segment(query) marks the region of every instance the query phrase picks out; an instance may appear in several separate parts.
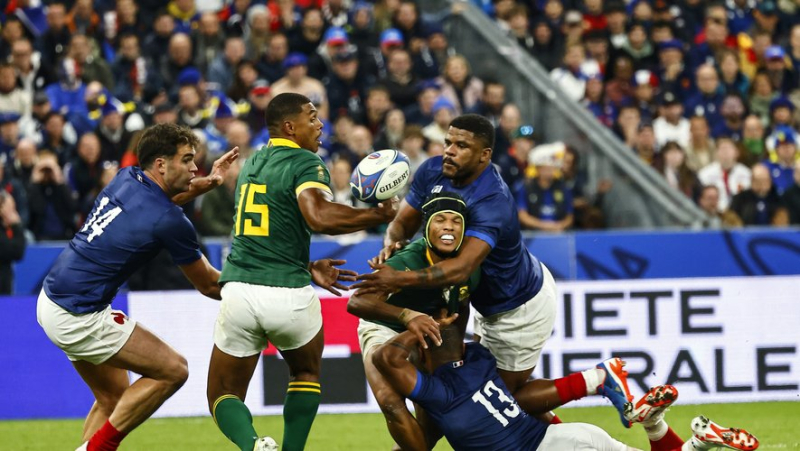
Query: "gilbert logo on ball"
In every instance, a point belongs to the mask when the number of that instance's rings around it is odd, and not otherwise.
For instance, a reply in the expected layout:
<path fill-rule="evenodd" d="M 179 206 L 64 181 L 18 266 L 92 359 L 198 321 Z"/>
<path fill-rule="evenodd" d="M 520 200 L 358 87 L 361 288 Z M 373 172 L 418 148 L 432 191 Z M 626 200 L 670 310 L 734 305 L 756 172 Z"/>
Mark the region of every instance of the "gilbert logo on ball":
<path fill-rule="evenodd" d="M 350 180 L 351 192 L 358 199 L 367 203 L 377 203 L 389 199 L 401 191 L 407 183 L 410 177 L 409 159 L 401 152 L 391 149 L 387 149 L 374 152 L 365 157 L 354 170 Z"/>

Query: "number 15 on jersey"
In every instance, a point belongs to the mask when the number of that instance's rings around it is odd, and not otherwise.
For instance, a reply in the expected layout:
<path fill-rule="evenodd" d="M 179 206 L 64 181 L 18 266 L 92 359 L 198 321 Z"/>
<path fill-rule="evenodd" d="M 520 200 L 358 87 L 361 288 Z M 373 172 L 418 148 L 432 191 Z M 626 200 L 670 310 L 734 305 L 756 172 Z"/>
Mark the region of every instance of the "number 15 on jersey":
<path fill-rule="evenodd" d="M 236 216 L 234 235 L 257 236 L 269 236 L 269 206 L 263 203 L 257 203 L 255 197 L 258 194 L 265 195 L 267 191 L 267 186 L 263 184 L 257 184 L 247 183 L 240 186 L 239 199 Z M 244 215 L 248 216 L 243 219 Z"/>

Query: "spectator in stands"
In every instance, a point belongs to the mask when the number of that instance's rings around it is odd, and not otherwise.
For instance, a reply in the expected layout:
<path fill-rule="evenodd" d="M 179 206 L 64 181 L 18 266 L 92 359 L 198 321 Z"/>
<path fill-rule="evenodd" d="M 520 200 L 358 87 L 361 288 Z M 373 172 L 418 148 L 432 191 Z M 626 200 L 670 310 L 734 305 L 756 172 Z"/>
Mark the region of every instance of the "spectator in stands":
<path fill-rule="evenodd" d="M 572 194 L 562 181 L 556 177 L 556 172 L 561 166 L 560 156 L 563 155 L 563 142 L 537 146 L 530 154 L 530 164 L 534 166 L 536 171 L 535 177 L 529 179 L 516 190 L 516 198 L 520 223 L 524 228 L 554 232 L 561 232 L 571 227 L 573 222 L 573 213 Z"/>
<path fill-rule="evenodd" d="M 206 140 L 206 145 L 213 161 L 229 149 L 226 135 L 230 124 L 235 120 L 234 113 L 236 106 L 226 99 L 218 99 L 219 102 L 214 113 L 214 119 L 203 130 Z"/>
<path fill-rule="evenodd" d="M 303 12 L 299 30 L 290 35 L 289 44 L 289 49 L 293 52 L 309 55 L 313 54 L 322 41 L 323 33 L 325 25 L 321 10 L 313 8 L 308 8 Z"/>
<path fill-rule="evenodd" d="M 512 9 L 509 14 L 509 19 L 508 23 L 510 36 L 524 49 L 529 53 L 532 54 L 535 47 L 535 41 L 530 32 L 529 12 L 526 6 L 517 3 Z"/>
<path fill-rule="evenodd" d="M 684 100 L 692 90 L 694 85 L 693 76 L 691 72 L 686 66 L 684 59 L 684 44 L 680 41 L 676 39 L 671 39 L 658 44 L 658 57 L 659 61 L 658 70 L 659 78 L 661 82 L 661 86 L 664 91 L 671 91 L 677 94 L 680 99 Z"/>
<path fill-rule="evenodd" d="M 116 3 L 116 10 L 113 12 L 107 12 L 104 16 L 104 20 L 111 16 L 115 18 L 115 24 L 110 26 L 107 22 L 104 26 L 105 35 L 107 39 L 112 40 L 118 45 L 119 43 L 118 38 L 123 35 L 130 34 L 136 35 L 140 41 L 145 37 L 147 30 L 150 26 L 150 22 L 142 20 L 139 13 L 140 3 L 134 0 L 118 0 Z"/>
<path fill-rule="evenodd" d="M 196 28 L 200 17 L 199 13 L 197 13 L 194 0 L 171 0 L 167 6 L 167 10 L 174 19 L 176 32 L 181 33 L 190 33 L 192 29 Z"/>
<path fill-rule="evenodd" d="M 66 9 L 64 3 L 53 3 L 47 7 L 47 22 L 48 26 L 47 30 L 41 37 L 42 60 L 54 64 L 62 58 L 67 50 L 71 33 L 66 26 Z M 4 28 L 8 28 L 13 21 L 9 21 Z"/>
<path fill-rule="evenodd" d="M 760 161 L 767 156 L 765 145 L 765 132 L 763 124 L 760 118 L 753 114 L 751 114 L 745 118 L 742 135 L 742 144 L 744 151 L 739 160 L 748 167 L 752 167 L 755 163 Z"/>
<path fill-rule="evenodd" d="M 740 227 L 743 225 L 740 218 L 734 214 L 724 213 L 719 210 L 719 190 L 717 186 L 712 185 L 702 186 L 697 202 L 702 211 L 707 215 L 700 225 L 705 229 L 718 229 L 724 227 Z"/>
<path fill-rule="evenodd" d="M 73 34 L 70 40 L 69 49 L 66 56 L 73 59 L 78 64 L 80 76 L 83 82 L 87 84 L 94 81 L 98 81 L 109 90 L 113 90 L 114 86 L 114 79 L 109 66 L 102 57 L 97 57 L 98 53 L 94 48 L 94 41 L 84 34 Z"/>
<path fill-rule="evenodd" d="M 364 124 L 372 133 L 377 133 L 382 125 L 384 120 L 385 116 L 392 107 L 388 90 L 384 87 L 379 85 L 371 88 L 367 91 L 366 106 L 366 112 Z"/>
<path fill-rule="evenodd" d="M 260 59 L 257 64 L 257 68 L 261 76 L 270 83 L 274 83 L 285 75 L 285 70 L 282 63 L 288 54 L 288 40 L 285 34 L 279 32 L 271 34 L 267 45 L 266 50 Z"/>
<path fill-rule="evenodd" d="M 257 136 L 266 130 L 266 126 L 265 117 L 266 109 L 272 97 L 269 85 L 265 80 L 258 80 L 251 89 L 248 96 L 248 100 L 250 104 L 250 108 L 245 119 L 253 135 Z"/>
<path fill-rule="evenodd" d="M 226 38 L 223 53 L 217 56 L 211 63 L 208 69 L 208 81 L 217 84 L 219 90 L 226 92 L 230 89 L 233 84 L 235 74 L 232 69 L 237 68 L 240 62 L 244 59 L 246 51 L 244 40 L 240 37 L 236 36 Z"/>
<path fill-rule="evenodd" d="M 425 46 L 421 48 L 422 52 L 414 58 L 426 60 L 429 59 L 429 63 L 425 65 L 418 65 L 417 70 L 418 74 L 423 78 L 434 78 L 441 73 L 440 68 L 443 67 L 448 59 L 456 54 L 455 49 L 450 46 L 442 26 L 436 23 L 431 23 L 427 25 Z M 428 71 L 435 69 L 434 73 Z"/>
<path fill-rule="evenodd" d="M 638 127 L 635 143 L 632 149 L 642 162 L 648 165 L 653 165 L 658 150 L 652 123 L 645 121 L 641 121 Z"/>
<path fill-rule="evenodd" d="M 585 50 L 582 44 L 578 43 L 567 47 L 562 66 L 553 70 L 550 74 L 550 78 L 561 88 L 562 92 L 565 96 L 579 102 L 584 97 L 585 91 L 585 80 L 581 71 L 581 67 L 584 62 L 585 56 Z"/>
<path fill-rule="evenodd" d="M 519 107 L 513 103 L 508 103 L 503 107 L 498 126 L 495 135 L 495 144 L 492 157 L 494 162 L 500 154 L 507 153 L 511 145 L 511 134 L 522 125 L 521 113 Z"/>
<path fill-rule="evenodd" d="M 654 73 L 648 70 L 639 70 L 635 72 L 633 79 L 634 95 L 634 101 L 640 111 L 641 117 L 643 121 L 651 122 L 655 119 L 657 112 L 655 101 L 655 90 L 658 85 L 658 80 Z"/>
<path fill-rule="evenodd" d="M 744 118 L 746 114 L 746 110 L 744 101 L 739 93 L 735 92 L 730 92 L 724 95 L 720 108 L 720 114 L 722 119 L 712 131 L 712 135 L 715 139 L 721 136 L 728 136 L 737 141 L 741 141 L 742 137 Z"/>
<path fill-rule="evenodd" d="M 254 63 L 248 60 L 241 60 L 236 67 L 235 72 L 234 79 L 230 89 L 227 92 L 227 96 L 233 101 L 238 103 L 247 100 L 248 94 L 257 80 L 259 75 L 255 67 Z"/>
<path fill-rule="evenodd" d="M 41 148 L 48 150 L 56 155 L 61 165 L 63 165 L 70 161 L 74 155 L 75 149 L 74 143 L 70 142 L 66 134 L 66 129 L 67 125 L 65 117 L 61 114 L 57 112 L 51 111 L 46 117 L 44 121 L 44 126 L 42 134 L 42 139 Z"/>
<path fill-rule="evenodd" d="M 444 143 L 450 123 L 456 116 L 456 108 L 447 97 L 441 96 L 434 104 L 432 109 L 434 116 L 434 121 L 421 130 L 426 139 L 433 142 Z"/>
<path fill-rule="evenodd" d="M 154 19 L 152 32 L 147 35 L 143 42 L 142 48 L 145 55 L 154 63 L 156 71 L 161 71 L 164 56 L 168 54 L 171 39 L 175 33 L 175 23 L 170 14 L 164 9 L 158 11 Z"/>
<path fill-rule="evenodd" d="M 775 97 L 775 92 L 772 87 L 769 77 L 764 71 L 759 71 L 753 79 L 752 88 L 749 99 L 749 109 L 751 113 L 758 115 L 764 124 L 768 123 L 770 120 L 771 103 Z"/>
<path fill-rule="evenodd" d="M 160 79 L 149 60 L 142 56 L 138 36 L 134 34 L 125 34 L 119 37 L 119 53 L 111 67 L 111 71 L 115 80 L 113 92 L 115 97 L 124 102 L 131 101 L 142 101 L 146 93 L 153 95 L 160 90 Z"/>
<path fill-rule="evenodd" d="M 611 102 L 614 106 L 619 107 L 632 100 L 633 92 L 632 81 L 634 73 L 632 60 L 628 57 L 623 55 L 616 58 L 611 65 L 613 70 L 604 77 L 607 81 L 605 88 L 605 96 L 607 101 Z"/>
<path fill-rule="evenodd" d="M 250 145 L 251 139 L 251 132 L 249 126 L 244 122 L 240 120 L 234 120 L 228 125 L 226 133 L 226 139 L 228 146 L 228 148 L 239 147 L 240 159 L 245 160 L 251 156 L 254 150 Z"/>
<path fill-rule="evenodd" d="M 605 101 L 603 86 L 603 76 L 601 72 L 596 72 L 586 77 L 586 91 L 585 96 L 581 103 L 586 108 L 594 115 L 597 120 L 608 127 L 613 127 L 615 113 L 614 109 L 609 103 Z"/>
<path fill-rule="evenodd" d="M 187 126 L 191 128 L 205 128 L 208 123 L 203 105 L 204 97 L 199 87 L 191 84 L 180 87 L 178 95 L 178 124 Z"/>
<path fill-rule="evenodd" d="M 350 151 L 351 159 L 350 157 L 351 165 L 354 167 L 365 157 L 374 151 L 373 142 L 373 135 L 366 126 L 357 125 L 353 127 L 348 140 L 348 147 Z"/>
<path fill-rule="evenodd" d="M 226 237 L 230 236 L 234 226 L 235 206 L 235 194 L 238 176 L 240 172 L 244 159 L 240 158 L 234 162 L 226 173 L 221 187 L 210 191 L 203 196 L 201 202 L 201 218 L 198 224 L 199 233 L 206 236 L 222 236 Z"/>
<path fill-rule="evenodd" d="M 512 141 L 507 153 L 502 154 L 497 157 L 495 161 L 499 169 L 501 176 L 508 186 L 513 190 L 517 188 L 525 179 L 529 155 L 536 144 L 536 138 L 534 134 L 534 127 L 530 125 L 524 125 L 517 128 L 511 135 Z"/>
<path fill-rule="evenodd" d="M 400 4 L 397 9 L 392 20 L 393 26 L 399 30 L 403 35 L 405 41 L 411 46 L 411 39 L 424 39 L 425 31 L 425 26 L 420 18 L 419 10 L 416 2 L 412 0 L 401 0 Z"/>
<path fill-rule="evenodd" d="M 31 41 L 26 38 L 22 38 L 13 42 L 11 52 L 11 61 L 16 73 L 17 83 L 28 96 L 33 98 L 35 92 L 44 89 L 44 87 L 55 82 L 56 78 L 49 64 L 43 64 L 42 58 L 33 58 L 34 51 Z"/>
<path fill-rule="evenodd" d="M 266 6 L 256 4 L 249 7 L 246 16 L 246 25 L 244 35 L 247 50 L 246 51 L 247 58 L 253 61 L 258 59 L 267 45 L 270 36 L 271 18 L 269 10 Z"/>
<path fill-rule="evenodd" d="M 172 102 L 166 101 L 154 107 L 152 118 L 152 122 L 154 125 L 166 123 L 177 124 L 177 118 L 178 120 L 177 112 Z M 131 149 L 135 147 L 133 144 L 133 137 L 132 137 L 126 150 L 125 154 Z"/>
<path fill-rule="evenodd" d="M 123 155 L 128 148 L 131 140 L 131 132 L 125 129 L 123 116 L 122 105 L 114 99 L 109 99 L 102 108 L 102 118 L 96 132 L 97 138 L 99 138 L 101 152 L 99 157 L 104 161 L 110 161 L 119 163 Z"/>
<path fill-rule="evenodd" d="M 625 27 L 627 19 L 627 12 L 624 1 L 619 0 L 606 0 L 604 10 L 606 19 L 610 42 L 613 49 L 620 49 L 627 41 L 627 37 Z"/>
<path fill-rule="evenodd" d="M 211 11 L 206 11 L 200 15 L 197 28 L 191 32 L 195 51 L 194 65 L 200 69 L 204 74 L 207 71 L 212 62 L 220 55 L 225 44 L 225 37 L 220 25 L 219 16 Z"/>
<path fill-rule="evenodd" d="M 17 181 L 20 185 L 23 191 L 27 190 L 35 163 L 37 159 L 37 149 L 34 142 L 29 139 L 21 139 L 14 153 L 14 160 L 6 160 L 6 174 L 9 178 Z M 29 216 L 28 213 L 27 195 L 25 202 L 18 202 L 18 211 L 23 211 L 24 222 L 27 226 Z"/>
<path fill-rule="evenodd" d="M 771 130 L 773 131 L 782 126 L 792 126 L 794 112 L 796 108 L 793 102 L 787 97 L 782 95 L 773 99 L 773 100 L 770 104 L 770 118 Z"/>
<path fill-rule="evenodd" d="M 677 94 L 671 91 L 663 91 L 659 97 L 659 117 L 653 122 L 653 126 L 657 144 L 660 148 L 669 141 L 674 141 L 683 149 L 689 146 L 691 135 L 689 119 L 683 117 L 683 106 Z"/>
<path fill-rule="evenodd" d="M 75 194 L 79 211 L 84 217 L 91 211 L 99 187 L 103 169 L 103 164 L 100 141 L 95 133 L 86 133 L 79 139 L 76 156 L 65 168 L 67 183 Z"/>
<path fill-rule="evenodd" d="M 432 109 L 434 104 L 441 94 L 440 86 L 434 80 L 428 80 L 420 83 L 417 87 L 417 100 L 415 104 L 408 107 L 404 110 L 407 124 L 415 124 L 423 127 L 429 124 L 433 121 L 433 113 Z"/>
<path fill-rule="evenodd" d="M 422 129 L 419 125 L 407 125 L 404 130 L 399 146 L 399 150 L 405 154 L 409 160 L 410 170 L 412 178 L 417 169 L 428 157 L 424 149 L 425 140 Z"/>
<path fill-rule="evenodd" d="M 684 102 L 685 110 L 688 115 L 704 115 L 713 131 L 722 121 L 719 111 L 723 98 L 720 88 L 718 75 L 716 69 L 710 64 L 703 64 L 696 70 L 696 85 L 698 89 L 697 93 L 691 96 Z"/>
<path fill-rule="evenodd" d="M 320 81 L 307 76 L 307 67 L 308 59 L 303 53 L 291 53 L 286 58 L 283 63 L 286 75 L 277 81 L 271 86 L 271 90 L 273 97 L 285 92 L 295 92 L 306 96 L 313 102 L 317 109 L 320 119 L 326 120 L 329 116 L 329 112 L 326 89 Z"/>
<path fill-rule="evenodd" d="M 186 69 L 192 67 L 192 44 L 189 36 L 184 33 L 175 33 L 170 39 L 167 53 L 159 56 L 161 58 L 160 69 L 160 74 L 163 87 L 166 92 L 173 98 L 174 93 L 177 93 L 177 82 L 179 74 Z"/>
<path fill-rule="evenodd" d="M 714 140 L 711 138 L 709 126 L 706 117 L 701 115 L 695 115 L 690 117 L 690 141 L 686 148 L 687 160 L 687 164 L 689 168 L 696 172 L 705 167 L 714 161 L 716 157 L 716 148 Z"/>
<path fill-rule="evenodd" d="M 329 0 L 324 2 L 321 9 L 326 23 L 338 27 L 342 27 L 348 24 L 349 15 L 347 14 L 350 7 L 344 0 Z"/>
<path fill-rule="evenodd" d="M 391 100 L 396 107 L 401 108 L 405 108 L 409 107 L 416 102 L 416 94 L 418 81 L 412 70 L 412 63 L 410 55 L 406 50 L 400 49 L 396 49 L 390 54 L 387 63 L 387 77 L 380 79 L 380 83 L 388 89 Z"/>
<path fill-rule="evenodd" d="M 689 198 L 694 199 L 698 196 L 700 186 L 696 174 L 686 165 L 686 156 L 683 148 L 676 141 L 668 141 L 661 149 L 654 163 L 655 169 L 662 174 L 671 187 L 681 192 Z"/>
<path fill-rule="evenodd" d="M 69 240 L 76 231 L 75 217 L 77 210 L 70 189 L 66 184 L 62 171 L 54 154 L 46 152 L 41 152 L 34 167 L 28 192 L 30 215 L 29 228 L 37 240 Z"/>
<path fill-rule="evenodd" d="M 764 161 L 764 166 L 767 168 L 772 179 L 772 184 L 775 188 L 778 195 L 783 194 L 786 190 L 792 186 L 794 182 L 793 178 L 794 166 L 797 159 L 797 148 L 796 133 L 793 129 L 784 126 L 776 129 L 776 142 L 775 147 L 776 161 L 771 163 L 768 159 Z"/>
<path fill-rule="evenodd" d="M 0 112 L 0 155 L 4 155 L 7 159 L 11 158 L 12 154 L 20 139 L 20 133 L 18 123 L 20 119 L 19 114 L 12 112 Z"/>
<path fill-rule="evenodd" d="M 401 109 L 392 109 L 387 113 L 384 126 L 377 136 L 375 137 L 374 146 L 377 149 L 398 149 L 406 125 L 405 121 L 405 117 Z"/>
<path fill-rule="evenodd" d="M 478 78 L 472 75 L 470 66 L 466 58 L 461 55 L 454 55 L 448 59 L 444 67 L 442 76 L 438 81 L 442 89 L 442 96 L 446 97 L 456 108 L 457 113 L 468 110 L 474 107 L 480 99 L 483 88 L 483 82 Z"/>
<path fill-rule="evenodd" d="M 350 178 L 353 171 L 353 168 L 348 160 L 343 158 L 335 158 L 331 164 L 331 189 L 334 202 L 355 207 L 358 200 L 353 196 L 350 185 Z"/>
<path fill-rule="evenodd" d="M 10 295 L 14 293 L 14 278 L 13 263 L 22 259 L 25 250 L 26 244 L 24 233 L 24 225 L 16 208 L 16 204 L 14 198 L 4 191 L 0 191 L 0 295 Z"/>
<path fill-rule="evenodd" d="M 752 186 L 735 195 L 730 203 L 729 210 L 740 218 L 745 226 L 765 226 L 769 225 L 782 226 L 789 224 L 788 212 L 783 205 L 779 196 L 773 186 L 769 169 L 761 164 L 756 164 L 752 170 Z"/>
<path fill-rule="evenodd" d="M 25 28 L 18 17 L 12 14 L 5 22 L 0 35 L 0 60 L 4 61 L 8 59 L 13 42 L 25 36 Z"/>
<path fill-rule="evenodd" d="M 798 87 L 796 74 L 786 65 L 786 55 L 782 47 L 778 45 L 773 45 L 766 49 L 764 56 L 766 61 L 766 72 L 770 80 L 773 89 L 782 93 L 787 94 Z"/>
<path fill-rule="evenodd" d="M 0 112 L 12 112 L 21 116 L 30 116 L 31 112 L 31 96 L 27 95 L 25 91 L 17 86 L 17 80 L 14 67 L 8 63 L 0 63 Z"/>
<path fill-rule="evenodd" d="M 491 122 L 496 128 L 499 124 L 499 119 L 502 112 L 502 109 L 506 102 L 506 90 L 504 85 L 494 80 L 484 80 L 484 85 L 482 94 L 480 99 L 469 112 L 483 116 Z"/>
<path fill-rule="evenodd" d="M 634 21 L 627 25 L 627 41 L 619 50 L 619 54 L 628 56 L 632 61 L 635 70 L 654 70 L 658 62 L 653 45 L 648 39 L 647 27 L 644 22 Z"/>
<path fill-rule="evenodd" d="M 800 225 L 800 160 L 797 160 L 794 165 L 793 177 L 794 181 L 793 185 L 785 191 L 782 197 L 783 202 L 788 211 L 790 219 L 790 224 L 795 225 Z"/>
<path fill-rule="evenodd" d="M 568 48 L 574 45 L 581 44 L 584 31 L 583 15 L 578 10 L 570 10 L 565 13 L 563 23 L 561 27 L 561 34 L 563 38 L 563 47 Z"/>
<path fill-rule="evenodd" d="M 733 49 L 725 49 L 719 53 L 720 82 L 726 93 L 736 93 L 742 96 L 747 96 L 750 89 L 750 81 L 746 75 L 744 75 L 740 69 L 739 56 Z"/>
<path fill-rule="evenodd" d="M 595 61 L 599 67 L 599 73 L 606 73 L 611 56 L 610 55 L 607 32 L 603 29 L 591 29 L 584 34 L 584 41 L 587 52 L 588 59 Z"/>
<path fill-rule="evenodd" d="M 620 107 L 615 124 L 613 128 L 616 135 L 629 147 L 633 148 L 636 144 L 639 127 L 642 122 L 640 110 L 633 104 L 627 103 Z"/>
<path fill-rule="evenodd" d="M 747 29 L 748 34 L 753 35 L 759 32 L 764 32 L 774 36 L 775 34 L 779 19 L 777 6 L 775 0 L 762 0 L 757 6 L 753 12 L 754 24 L 748 31 Z"/>
<path fill-rule="evenodd" d="M 533 33 L 535 45 L 533 49 L 532 54 L 544 67 L 548 71 L 552 71 L 561 64 L 561 54 L 559 42 L 556 38 L 553 26 L 546 21 L 541 19 L 533 24 Z"/>
<path fill-rule="evenodd" d="M 16 177 L 13 172 L 14 162 L 8 159 L 3 154 L 0 158 L 0 193 L 7 194 L 13 199 L 15 207 L 21 218 L 21 224 L 25 229 L 29 222 L 29 214 L 28 199 L 26 189 L 26 181 L 21 177 Z M 24 154 L 28 152 L 33 148 L 35 156 L 35 147 L 30 140 L 23 139 L 17 147 L 18 150 Z"/>
<path fill-rule="evenodd" d="M 751 187 L 751 170 L 737 161 L 740 151 L 735 142 L 728 137 L 722 137 L 716 140 L 716 161 L 702 168 L 698 173 L 698 178 L 703 185 L 715 185 L 719 190 L 719 202 L 718 207 L 721 212 L 727 210 L 732 196 Z"/>
<path fill-rule="evenodd" d="M 362 1 L 358 1 L 353 4 L 350 13 L 349 25 L 351 29 L 349 34 L 351 43 L 359 49 L 361 56 L 365 53 L 368 48 L 375 48 L 379 47 L 379 39 L 373 16 L 373 4 Z"/>
<path fill-rule="evenodd" d="M 332 159 L 340 158 L 344 158 L 351 162 L 355 160 L 357 161 L 355 155 L 350 150 L 348 146 L 348 141 L 355 123 L 351 117 L 344 115 L 339 115 L 333 123 L 333 134 L 330 138 L 327 146 Z"/>

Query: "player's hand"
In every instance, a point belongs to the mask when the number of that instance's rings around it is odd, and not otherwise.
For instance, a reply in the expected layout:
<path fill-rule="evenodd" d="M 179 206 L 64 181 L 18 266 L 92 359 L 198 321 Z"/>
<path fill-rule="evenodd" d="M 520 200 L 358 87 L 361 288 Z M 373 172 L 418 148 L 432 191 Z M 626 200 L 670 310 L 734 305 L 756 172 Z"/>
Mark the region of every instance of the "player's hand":
<path fill-rule="evenodd" d="M 221 185 L 227 173 L 231 166 L 239 157 L 239 147 L 236 146 L 216 160 L 212 165 L 212 169 L 208 177 L 214 187 Z"/>
<path fill-rule="evenodd" d="M 337 296 L 342 296 L 338 290 L 348 291 L 350 288 L 338 282 L 343 281 L 356 281 L 357 272 L 349 270 L 336 268 L 346 263 L 345 260 L 322 259 L 311 262 L 309 269 L 312 279 L 315 284 Z"/>
<path fill-rule="evenodd" d="M 359 290 L 356 294 L 363 295 L 373 293 L 396 293 L 401 287 L 399 277 L 402 272 L 383 264 L 373 266 L 375 271 L 371 273 L 358 275 L 357 280 L 361 281 L 350 287 Z"/>
<path fill-rule="evenodd" d="M 404 241 L 396 242 L 386 245 L 380 252 L 379 255 L 368 261 L 369 266 L 374 270 L 379 265 L 381 265 L 392 256 L 394 252 L 403 248 L 408 244 L 408 240 Z"/>
<path fill-rule="evenodd" d="M 399 211 L 400 199 L 396 196 L 392 197 L 392 198 L 382 202 L 378 203 L 376 208 L 383 217 L 385 223 L 391 222 Z"/>
<path fill-rule="evenodd" d="M 407 330 L 413 333 L 422 347 L 426 349 L 428 348 L 425 338 L 430 337 L 432 341 L 436 346 L 440 346 L 442 342 L 441 335 L 439 329 L 439 324 L 428 315 L 418 312 L 406 310 L 417 314 L 407 321 L 406 326 Z"/>

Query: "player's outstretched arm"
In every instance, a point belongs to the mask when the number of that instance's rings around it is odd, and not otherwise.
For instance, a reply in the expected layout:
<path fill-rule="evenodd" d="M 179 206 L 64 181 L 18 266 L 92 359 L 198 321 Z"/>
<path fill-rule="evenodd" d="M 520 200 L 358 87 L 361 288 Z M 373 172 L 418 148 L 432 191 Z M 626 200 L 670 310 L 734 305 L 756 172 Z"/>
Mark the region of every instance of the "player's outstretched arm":
<path fill-rule="evenodd" d="M 407 331 L 396 336 L 386 343 L 378 348 L 372 355 L 372 362 L 378 370 L 392 387 L 403 396 L 407 396 L 413 392 L 417 382 L 417 371 L 413 364 L 409 363 L 409 357 L 412 349 L 416 348 L 416 338 L 412 333 Z"/>
<path fill-rule="evenodd" d="M 390 222 L 397 214 L 398 202 L 397 198 L 382 202 L 375 208 L 356 208 L 333 202 L 327 197 L 327 193 L 315 188 L 309 188 L 300 192 L 298 196 L 298 205 L 308 225 L 314 232 L 332 235 L 344 234 L 367 229 L 382 224 Z"/>
<path fill-rule="evenodd" d="M 213 163 L 211 172 L 208 176 L 195 178 L 191 180 L 189 190 L 171 197 L 174 204 L 183 205 L 197 197 L 221 185 L 227 172 L 230 168 L 232 163 L 238 159 L 239 155 L 238 145 L 223 155 Z"/>
<path fill-rule="evenodd" d="M 354 293 L 348 301 L 347 312 L 363 319 L 402 323 L 417 339 L 420 344 L 427 346 L 424 340 L 425 336 L 432 337 L 437 344 L 441 343 L 441 337 L 438 324 L 432 317 L 423 313 L 409 309 L 396 306 L 386 302 L 388 295 L 380 293 L 370 293 L 366 294 Z"/>
<path fill-rule="evenodd" d="M 407 287 L 428 288 L 436 288 L 448 286 L 463 282 L 479 267 L 491 250 L 489 244 L 478 238 L 467 236 L 463 242 L 462 248 L 456 257 L 444 260 L 430 267 L 415 271 L 398 271 L 384 265 L 379 265 L 374 268 L 380 271 L 359 275 L 360 282 L 350 286 L 359 290 L 358 294 L 364 294 L 378 292 L 393 292 Z"/>
<path fill-rule="evenodd" d="M 221 289 L 218 283 L 220 272 L 213 267 L 208 261 L 205 256 L 201 256 L 201 258 L 191 263 L 179 266 L 186 277 L 199 292 L 206 296 L 217 300 L 221 300 L 220 289 Z"/>

